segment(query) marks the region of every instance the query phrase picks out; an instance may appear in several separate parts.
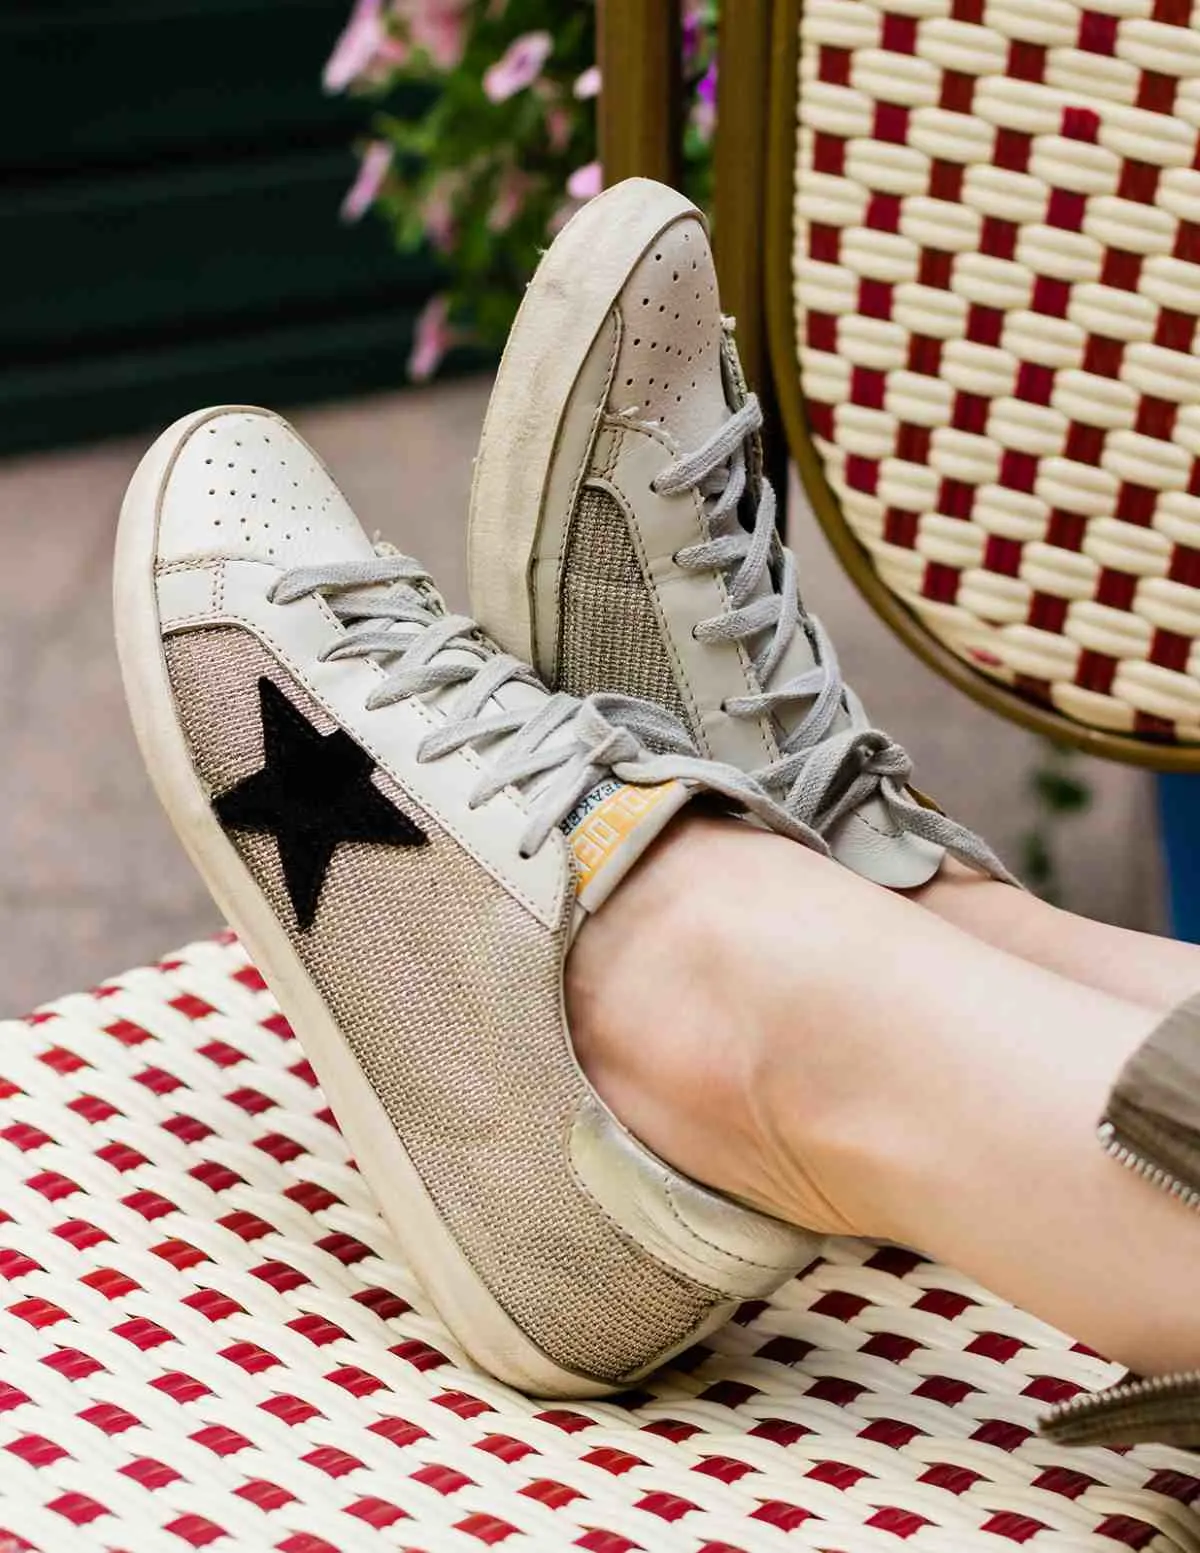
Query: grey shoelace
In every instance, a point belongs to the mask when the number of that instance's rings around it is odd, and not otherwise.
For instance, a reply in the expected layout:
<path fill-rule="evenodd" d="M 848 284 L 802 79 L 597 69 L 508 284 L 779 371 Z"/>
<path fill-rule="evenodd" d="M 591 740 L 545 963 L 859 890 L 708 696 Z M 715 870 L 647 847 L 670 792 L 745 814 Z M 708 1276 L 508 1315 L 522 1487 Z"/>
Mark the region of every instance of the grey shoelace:
<path fill-rule="evenodd" d="M 532 855 L 585 795 L 610 773 L 621 780 L 644 785 L 676 780 L 715 791 L 756 815 L 770 828 L 824 852 L 828 849 L 813 830 L 785 812 L 755 781 L 736 769 L 698 759 L 677 737 L 665 753 L 651 755 L 638 740 L 636 729 L 647 721 L 644 704 L 622 696 L 596 696 L 582 702 L 566 694 L 547 691 L 530 668 L 492 645 L 468 616 L 444 613 L 427 572 L 416 560 L 381 548 L 373 560 L 296 567 L 280 575 L 270 597 L 280 605 L 319 594 L 344 627 L 321 653 L 322 659 L 373 658 L 386 672 L 365 702 L 369 710 L 458 687 L 452 701 L 438 701 L 445 720 L 423 739 L 416 756 L 422 764 L 467 747 L 487 754 L 468 806 L 477 807 L 509 786 L 528 799 L 529 818 L 519 844 L 523 856 Z M 539 706 L 504 706 L 494 697 L 510 684 L 534 687 L 544 698 Z"/>
<path fill-rule="evenodd" d="M 757 396 L 751 395 L 706 442 L 659 474 L 653 486 L 662 496 L 697 491 L 704 497 L 712 538 L 679 551 L 674 560 L 684 571 L 721 571 L 726 578 L 729 610 L 696 626 L 698 640 L 747 644 L 761 691 L 728 701 L 723 709 L 731 716 L 756 718 L 800 702 L 810 703 L 801 721 L 780 744 L 780 759 L 752 774 L 804 826 L 824 836 L 863 802 L 879 797 L 898 828 L 939 845 L 968 865 L 1007 882 L 1016 882 L 992 850 L 968 828 L 915 800 L 907 788 L 913 766 L 902 746 L 877 729 L 833 728 L 845 704 L 845 687 L 833 644 L 818 619 L 801 605 L 794 556 L 777 538 L 775 494 L 769 482 L 762 480 L 752 531 L 745 530 L 736 517 L 747 487 L 747 444 L 763 423 Z M 775 675 L 797 631 L 806 635 L 815 661 L 812 669 L 775 684 Z M 759 592 L 774 563 L 777 569 L 771 592 Z"/>

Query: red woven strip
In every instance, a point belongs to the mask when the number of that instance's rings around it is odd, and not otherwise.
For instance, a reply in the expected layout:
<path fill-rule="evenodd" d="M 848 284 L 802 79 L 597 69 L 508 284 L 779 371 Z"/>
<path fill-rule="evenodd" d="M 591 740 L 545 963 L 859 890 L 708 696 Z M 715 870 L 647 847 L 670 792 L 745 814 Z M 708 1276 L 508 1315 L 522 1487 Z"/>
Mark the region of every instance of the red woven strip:
<path fill-rule="evenodd" d="M 835 264 L 839 262 L 841 229 L 835 226 L 815 222 L 810 224 L 808 234 L 808 242 L 809 252 L 812 258 L 821 262 Z"/>
<path fill-rule="evenodd" d="M 1018 576 L 1024 547 L 1021 541 L 997 535 L 989 535 L 986 545 L 982 564 L 986 570 L 992 573 L 1013 577 Z"/>
<path fill-rule="evenodd" d="M 1154 71 L 1143 71 L 1135 106 L 1144 110 L 1168 115 L 1173 112 L 1179 84 L 1177 77 Z"/>
<path fill-rule="evenodd" d="M 1004 320 L 1003 310 L 978 303 L 972 303 L 969 308 L 965 322 L 965 335 L 972 342 L 994 347 L 1000 344 Z"/>
<path fill-rule="evenodd" d="M 813 349 L 831 354 L 837 354 L 837 320 L 836 316 L 818 312 L 809 312 L 806 316 L 806 338 L 808 346 Z"/>
<path fill-rule="evenodd" d="M 813 154 L 813 168 L 818 172 L 835 176 L 843 176 L 845 168 L 846 142 L 845 138 L 832 135 L 823 131 L 819 131 L 814 135 Z"/>
<path fill-rule="evenodd" d="M 1095 335 L 1088 337 L 1083 363 L 1083 371 L 1099 376 L 1115 378 L 1119 375 L 1126 343 L 1118 339 Z"/>
<path fill-rule="evenodd" d="M 1045 219 L 1048 225 L 1071 231 L 1081 231 L 1086 210 L 1086 196 L 1078 191 L 1059 189 L 1050 190 Z"/>
<path fill-rule="evenodd" d="M 964 176 L 964 165 L 943 159 L 934 159 L 931 164 L 928 191 L 931 197 L 957 203 L 961 201 Z M 938 282 L 925 282 L 932 285 Z"/>
<path fill-rule="evenodd" d="M 1109 607 L 1124 611 L 1131 609 L 1138 579 L 1134 576 L 1106 567 L 1101 570 L 1098 580 L 1095 596 L 1097 602 Z"/>
<path fill-rule="evenodd" d="M 1117 666 L 1117 660 L 1108 655 L 1086 649 L 1081 652 L 1075 674 L 1075 684 L 1085 689 L 1104 695 L 1110 694 Z"/>
<path fill-rule="evenodd" d="M 1159 313 L 1155 336 L 1155 344 L 1185 353 L 1191 353 L 1197 322 L 1195 315 L 1164 307 Z"/>
<path fill-rule="evenodd" d="M 1125 481 L 1119 487 L 1114 516 L 1124 521 L 1144 526 L 1150 526 L 1153 518 L 1159 492 L 1151 488 Z"/>
<path fill-rule="evenodd" d="M 1171 441 L 1180 405 L 1175 402 L 1144 395 L 1140 401 L 1135 430 L 1139 433 L 1166 441 Z"/>
<path fill-rule="evenodd" d="M 1046 66 L 1047 52 L 1046 46 L 1023 40 L 1015 39 L 1010 43 L 1006 74 L 1012 79 L 1041 83 L 1044 79 Z"/>
<path fill-rule="evenodd" d="M 1028 623 L 1034 627 L 1057 635 L 1062 633 L 1066 620 L 1068 608 L 1068 600 L 1059 596 L 1035 591 L 1031 599 L 1028 615 Z"/>
<path fill-rule="evenodd" d="M 1103 451 L 1106 433 L 1103 427 L 1092 426 L 1077 422 L 1071 422 L 1064 446 L 1064 455 L 1067 459 L 1086 465 L 1093 466 L 1098 465 Z M 1079 548 L 1077 542 L 1069 548 Z"/>
<path fill-rule="evenodd" d="M 1110 57 L 1116 52 L 1119 17 L 1085 10 L 1080 17 L 1077 45 L 1081 50 Z"/>
<path fill-rule="evenodd" d="M 986 426 L 990 404 L 989 399 L 982 395 L 960 391 L 955 396 L 952 407 L 950 423 L 953 428 L 969 433 L 982 434 Z"/>
<path fill-rule="evenodd" d="M 1151 662 L 1180 673 L 1186 672 L 1189 657 L 1192 646 L 1192 639 L 1184 635 L 1159 628 L 1154 633 L 1148 655 Z"/>
<path fill-rule="evenodd" d="M 937 337 L 914 334 L 910 337 L 908 353 L 907 365 L 908 371 L 936 377 L 940 371 L 943 342 Z"/>
<path fill-rule="evenodd" d="M 1017 224 L 989 214 L 983 221 L 980 234 L 980 251 L 989 256 L 1011 261 L 1014 256 L 1019 229 Z M 987 309 L 988 312 L 999 312 L 999 309 Z"/>
<path fill-rule="evenodd" d="M 850 83 L 851 54 L 848 48 L 824 45 L 818 50 L 817 75 L 821 81 L 847 87 Z"/>
<path fill-rule="evenodd" d="M 1061 133 L 1064 137 L 1094 144 L 1098 139 L 1100 120 L 1096 110 L 1073 106 L 1064 107 L 1062 116 Z"/>
<path fill-rule="evenodd" d="M 921 590 L 924 597 L 940 603 L 953 603 L 957 596 L 961 575 L 958 569 L 941 563 L 929 562 L 926 567 Z"/>
<path fill-rule="evenodd" d="M 944 515 L 962 520 L 969 519 L 975 501 L 976 488 L 967 482 L 946 478 L 941 482 L 937 502 L 937 510 Z"/>
<path fill-rule="evenodd" d="M 1174 548 L 1167 577 L 1172 581 L 1192 587 L 1200 587 L 1200 549 L 1178 544 Z"/>
<path fill-rule="evenodd" d="M 896 456 L 910 463 L 924 464 L 928 462 L 931 444 L 932 432 L 931 428 L 910 423 L 901 423 L 896 431 Z"/>
<path fill-rule="evenodd" d="M 1018 399 L 1037 405 L 1049 405 L 1054 385 L 1054 369 L 1042 364 L 1026 361 L 1021 364 L 1015 388 L 1015 394 Z"/>
<path fill-rule="evenodd" d="M 944 110 L 966 114 L 972 110 L 976 78 L 972 75 L 947 69 L 943 72 L 939 105 Z"/>
<path fill-rule="evenodd" d="M 860 366 L 852 368 L 850 391 L 851 401 L 855 404 L 874 409 L 883 409 L 886 379 L 882 371 Z"/>
<path fill-rule="evenodd" d="M 1102 284 L 1118 289 L 1133 291 L 1138 289 L 1143 261 L 1143 255 L 1114 248 L 1107 249 L 1101 271 L 1100 280 Z"/>
<path fill-rule="evenodd" d="M 993 158 L 995 165 L 1009 171 L 1020 172 L 1027 171 L 1032 145 L 1032 134 L 1006 127 L 999 127 L 996 134 Z"/>
<path fill-rule="evenodd" d="M 900 547 L 910 549 L 914 547 L 917 536 L 919 523 L 919 513 L 890 507 L 885 514 L 883 532 L 885 542 Z"/>
<path fill-rule="evenodd" d="M 1161 169 L 1153 164 L 1127 159 L 1123 163 L 1117 191 L 1119 197 L 1140 203 L 1153 204 L 1156 198 Z"/>

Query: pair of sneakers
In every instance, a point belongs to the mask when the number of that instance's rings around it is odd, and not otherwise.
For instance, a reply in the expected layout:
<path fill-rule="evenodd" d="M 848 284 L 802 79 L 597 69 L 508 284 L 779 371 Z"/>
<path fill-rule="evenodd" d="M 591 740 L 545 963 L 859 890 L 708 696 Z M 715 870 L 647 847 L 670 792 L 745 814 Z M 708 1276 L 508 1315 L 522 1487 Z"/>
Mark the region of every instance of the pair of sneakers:
<path fill-rule="evenodd" d="M 115 583 L 118 647 L 134 724 L 151 777 L 184 845 L 277 995 L 412 1266 L 464 1350 L 498 1377 L 537 1395 L 587 1397 L 628 1386 L 723 1321 L 742 1299 L 767 1295 L 812 1257 L 812 1237 L 687 1180 L 639 1144 L 601 1102 L 575 1060 L 564 1015 L 563 968 L 575 938 L 673 816 L 704 793 L 888 886 L 915 886 L 933 876 L 946 849 L 990 873 L 1002 868 L 976 838 L 909 794 L 904 752 L 869 724 L 818 622 L 801 610 L 792 556 L 780 544 L 758 454 L 759 408 L 742 381 L 701 217 L 673 190 L 637 179 L 597 197 L 559 236 L 529 287 L 499 372 L 476 467 L 469 535 L 473 620 L 449 611 L 420 563 L 367 537 L 321 462 L 286 423 L 263 409 L 205 409 L 170 426 L 141 461 L 121 511 Z"/>

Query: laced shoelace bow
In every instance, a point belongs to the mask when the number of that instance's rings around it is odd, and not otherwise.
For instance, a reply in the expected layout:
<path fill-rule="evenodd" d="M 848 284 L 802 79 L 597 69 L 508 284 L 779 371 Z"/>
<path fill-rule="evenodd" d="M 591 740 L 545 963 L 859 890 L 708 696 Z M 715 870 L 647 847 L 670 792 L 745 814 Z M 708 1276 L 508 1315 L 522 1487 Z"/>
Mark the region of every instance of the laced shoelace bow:
<path fill-rule="evenodd" d="M 683 733 L 657 718 L 642 702 L 611 694 L 584 699 L 545 690 L 531 668 L 488 643 L 471 617 L 442 613 L 430 600 L 430 574 L 413 557 L 379 552 L 374 559 L 296 567 L 282 574 L 272 589 L 272 601 L 282 605 L 318 594 L 344 628 L 322 649 L 322 659 L 370 658 L 384 673 L 365 701 L 368 709 L 379 709 L 409 698 L 457 688 L 454 699 L 439 702 L 443 718 L 420 742 L 416 759 L 425 764 L 470 746 L 481 758 L 479 779 L 467 801 L 475 809 L 506 788 L 516 789 L 528 799 L 528 820 L 519 844 L 522 856 L 531 856 L 587 793 L 608 774 L 641 786 L 676 780 L 712 790 L 753 813 L 769 827 L 822 852 L 829 850 L 816 832 L 785 811 L 759 784 L 736 769 L 696 758 Z M 502 706 L 494 697 L 507 685 L 535 686 L 545 698 L 537 708 Z M 667 749 L 651 755 L 639 741 L 638 728 L 651 728 Z"/>
<path fill-rule="evenodd" d="M 683 571 L 723 573 L 729 600 L 728 610 L 696 626 L 697 640 L 745 644 L 761 690 L 725 702 L 724 710 L 733 717 L 756 718 L 809 702 L 800 723 L 781 741 L 779 759 L 751 774 L 798 822 L 824 836 L 856 808 L 873 797 L 881 799 L 898 828 L 939 845 L 968 865 L 1012 884 L 1017 882 L 992 850 L 970 830 L 936 810 L 921 806 L 907 788 L 913 765 L 903 748 L 880 729 L 834 729 L 845 704 L 845 687 L 835 649 L 821 622 L 802 608 L 794 556 L 777 538 L 775 492 L 765 478 L 760 485 L 752 529 L 743 528 L 737 516 L 748 485 L 747 445 L 764 423 L 757 395 L 751 394 L 699 448 L 674 462 L 654 480 L 654 490 L 667 496 L 696 491 L 703 497 L 711 538 L 679 550 L 674 559 Z M 807 638 L 814 660 L 812 668 L 775 684 L 775 676 L 797 631 Z M 762 588 L 774 562 L 777 572 L 769 591 Z"/>

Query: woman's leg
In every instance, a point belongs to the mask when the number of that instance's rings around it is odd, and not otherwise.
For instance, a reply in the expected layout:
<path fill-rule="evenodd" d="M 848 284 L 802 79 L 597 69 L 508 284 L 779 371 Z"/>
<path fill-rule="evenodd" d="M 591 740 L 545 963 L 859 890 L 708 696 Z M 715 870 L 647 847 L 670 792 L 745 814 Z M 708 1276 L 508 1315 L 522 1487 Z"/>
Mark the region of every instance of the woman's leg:
<path fill-rule="evenodd" d="M 983 877 L 949 859 L 938 875 L 927 885 L 906 893 L 934 914 L 991 945 L 1081 983 L 1151 1009 L 1167 1010 L 1200 991 L 1200 947 L 1112 926 L 1064 911 L 1034 896 Z"/>
<path fill-rule="evenodd" d="M 696 816 L 674 825 L 583 932 L 568 962 L 568 1007 L 579 1057 L 598 1090 L 637 1136 L 676 1166 L 717 1188 L 813 1228 L 897 1240 L 953 1263 L 991 1288 L 1138 1370 L 1161 1371 L 1200 1365 L 1200 1226 L 1186 1209 L 1107 1158 L 1095 1139 L 1096 1124 L 1118 1069 L 1156 1024 L 1157 1015 L 995 949 L 811 852 L 745 826 Z"/>

